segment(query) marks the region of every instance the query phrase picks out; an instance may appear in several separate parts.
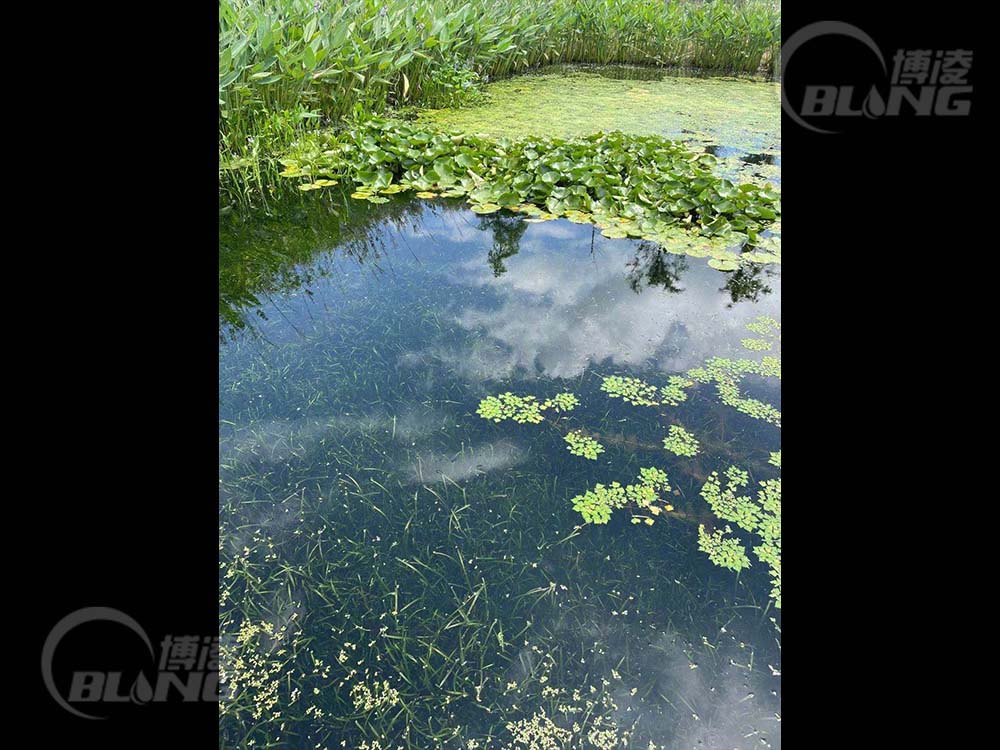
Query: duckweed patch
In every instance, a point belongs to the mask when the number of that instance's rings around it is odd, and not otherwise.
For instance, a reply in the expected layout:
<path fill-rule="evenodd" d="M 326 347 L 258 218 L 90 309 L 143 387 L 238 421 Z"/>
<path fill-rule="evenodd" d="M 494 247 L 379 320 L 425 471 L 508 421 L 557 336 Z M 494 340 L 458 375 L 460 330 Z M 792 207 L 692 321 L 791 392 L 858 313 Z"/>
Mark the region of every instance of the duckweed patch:
<path fill-rule="evenodd" d="M 477 213 L 488 214 L 504 209 L 543 219 L 563 216 L 594 224 L 608 237 L 641 237 L 680 251 L 728 261 L 760 261 L 760 254 L 734 252 L 730 248 L 754 249 L 780 213 L 780 197 L 769 185 L 737 184 L 714 173 L 712 155 L 693 153 L 680 143 L 653 136 L 628 136 L 618 132 L 591 135 L 569 140 L 556 138 L 496 139 L 434 130 L 399 121 L 370 120 L 344 130 L 305 137 L 283 161 L 285 177 L 314 181 L 349 179 L 357 183 L 356 198 L 382 203 L 385 194 L 407 190 L 440 192 L 441 196 L 466 198 Z M 773 247 L 766 257 L 777 257 Z"/>
<path fill-rule="evenodd" d="M 630 404 L 642 406 L 656 406 L 659 402 L 655 400 L 657 393 L 656 387 L 648 384 L 638 378 L 617 376 L 609 376 L 604 378 L 601 388 L 613 398 L 619 398 Z"/>
<path fill-rule="evenodd" d="M 753 550 L 758 559 L 768 566 L 772 583 L 771 598 L 779 609 L 781 600 L 781 478 L 762 480 L 756 500 L 737 492 L 749 483 L 749 473 L 731 465 L 725 472 L 727 484 L 723 487 L 717 471 L 711 471 L 699 492 L 717 519 L 728 522 L 724 528 L 707 531 L 704 522 L 698 525 L 698 546 L 716 566 L 739 572 L 751 566 L 743 543 L 733 536 L 731 524 L 758 537 L 760 542 Z M 686 399 L 685 389 L 697 383 L 714 383 L 721 402 L 751 417 L 780 426 L 780 412 L 772 405 L 740 394 L 739 381 L 747 375 L 780 378 L 780 359 L 766 356 L 760 361 L 712 357 L 701 367 L 690 370 L 687 376 L 671 376 L 668 385 L 660 388 L 634 377 L 613 375 L 602 378 L 601 390 L 609 396 L 634 406 L 648 407 L 661 405 L 657 398 L 664 395 L 664 405 L 675 405 Z M 666 473 L 656 467 L 642 468 L 637 482 L 626 485 L 616 481 L 606 484 L 600 483 L 571 499 L 571 504 L 587 524 L 602 525 L 608 524 L 616 510 L 631 509 L 631 524 L 654 525 L 656 517 L 674 510 L 661 496 L 671 490 Z M 680 424 L 671 424 L 662 443 L 665 450 L 677 456 L 690 459 L 701 453 L 701 443 Z M 563 436 L 573 454 L 595 459 L 604 448 L 577 428 Z M 752 340 L 771 345 L 770 339 L 780 340 L 780 323 L 773 318 L 761 316 L 746 325 L 747 330 L 769 338 Z M 495 419 L 496 404 L 510 393 L 496 397 L 491 396 L 480 403 L 479 415 Z M 770 453 L 767 463 L 781 471 L 781 450 Z"/>

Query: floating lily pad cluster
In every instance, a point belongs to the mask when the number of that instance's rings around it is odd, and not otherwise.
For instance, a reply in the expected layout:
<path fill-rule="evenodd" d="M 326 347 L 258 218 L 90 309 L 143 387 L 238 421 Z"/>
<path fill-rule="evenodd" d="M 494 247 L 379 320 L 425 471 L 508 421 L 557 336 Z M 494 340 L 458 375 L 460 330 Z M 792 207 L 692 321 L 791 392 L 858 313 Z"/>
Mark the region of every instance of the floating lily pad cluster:
<path fill-rule="evenodd" d="M 761 562 L 768 566 L 772 582 L 771 596 L 777 607 L 781 607 L 781 478 L 760 481 L 756 498 L 738 493 L 749 484 L 749 474 L 744 470 L 731 466 L 725 471 L 725 487 L 717 472 L 712 472 L 702 489 L 701 494 L 718 518 L 756 536 L 760 543 L 753 547 L 754 553 Z M 699 548 L 708 554 L 714 564 L 737 572 L 751 566 L 743 543 L 732 535 L 733 528 L 728 525 L 709 534 L 702 523 L 699 527 Z M 772 464 L 775 454 L 780 467 L 780 452 L 772 455 Z"/>
<path fill-rule="evenodd" d="M 482 418 L 491 420 L 497 423 L 509 419 L 521 424 L 525 423 L 536 424 L 544 420 L 543 411 L 551 409 L 557 412 L 564 412 L 569 411 L 579 405 L 579 401 L 573 393 L 561 393 L 550 399 L 540 402 L 533 396 L 519 396 L 508 391 L 497 396 L 490 396 L 482 400 L 477 408 L 477 412 Z"/>
<path fill-rule="evenodd" d="M 737 266 L 742 261 L 775 262 L 781 259 L 774 251 L 739 253 L 740 248 L 752 250 L 772 236 L 766 231 L 780 216 L 780 196 L 770 185 L 736 184 L 714 173 L 715 156 L 691 151 L 681 143 L 654 136 L 627 135 L 617 131 L 569 139 L 539 137 L 516 140 L 459 134 L 396 120 L 371 119 L 338 131 L 308 135 L 283 160 L 283 176 L 304 179 L 301 189 L 314 189 L 342 179 L 356 183 L 355 198 L 383 203 L 389 194 L 411 189 L 424 196 L 464 197 L 477 213 L 492 213 L 504 209 L 523 213 L 538 221 L 560 217 L 597 226 L 609 238 L 636 237 L 658 242 L 672 252 L 695 254 Z"/>
<path fill-rule="evenodd" d="M 679 456 L 686 457 L 693 457 L 698 454 L 700 448 L 700 444 L 694 436 L 682 427 L 678 425 L 671 425 L 668 433 L 668 437 L 664 438 L 663 443 L 665 449 Z"/>
<path fill-rule="evenodd" d="M 579 512 L 586 523 L 607 524 L 614 510 L 633 505 L 637 508 L 651 512 L 655 515 L 673 510 L 673 506 L 663 502 L 660 497 L 671 490 L 666 473 L 656 468 L 642 468 L 635 483 L 623 486 L 618 482 L 613 482 L 609 485 L 597 484 L 590 490 L 571 499 L 573 509 Z M 654 521 L 651 517 L 633 516 L 633 523 L 644 522 L 651 525 Z"/>
<path fill-rule="evenodd" d="M 596 460 L 597 456 L 605 450 L 603 446 L 596 440 L 588 436 L 579 430 L 575 430 L 568 433 L 563 437 L 571 454 L 584 457 L 592 460 Z"/>
<path fill-rule="evenodd" d="M 684 389 L 694 385 L 694 381 L 682 376 L 671 376 L 668 381 L 668 385 L 660 389 L 637 378 L 618 376 L 608 376 L 603 379 L 601 390 L 609 394 L 613 398 L 620 398 L 627 403 L 640 406 L 657 406 L 661 403 L 676 406 L 687 399 L 687 395 Z"/>

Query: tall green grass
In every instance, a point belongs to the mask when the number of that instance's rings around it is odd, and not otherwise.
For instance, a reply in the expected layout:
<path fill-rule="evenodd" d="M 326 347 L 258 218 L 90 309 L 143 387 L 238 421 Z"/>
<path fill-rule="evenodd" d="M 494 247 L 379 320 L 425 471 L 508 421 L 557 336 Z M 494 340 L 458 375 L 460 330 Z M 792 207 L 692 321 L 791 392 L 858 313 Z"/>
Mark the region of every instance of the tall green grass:
<path fill-rule="evenodd" d="M 345 115 L 375 113 L 400 105 L 439 106 L 459 103 L 481 82 L 553 63 L 616 63 L 687 67 L 719 72 L 752 74 L 774 70 L 780 44 L 780 10 L 773 0 L 472 0 L 220 0 L 219 46 L 220 184 L 239 183 L 242 190 L 263 190 L 273 176 L 262 172 L 261 159 L 303 131 L 337 121 Z"/>

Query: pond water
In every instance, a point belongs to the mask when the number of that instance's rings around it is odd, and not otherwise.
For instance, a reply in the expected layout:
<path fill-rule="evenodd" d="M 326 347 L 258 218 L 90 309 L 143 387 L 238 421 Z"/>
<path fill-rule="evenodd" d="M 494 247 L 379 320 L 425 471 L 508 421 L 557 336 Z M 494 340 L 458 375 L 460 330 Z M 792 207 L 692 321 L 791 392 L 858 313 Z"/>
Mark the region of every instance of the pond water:
<path fill-rule="evenodd" d="M 713 385 L 693 382 L 679 405 L 636 406 L 602 391 L 606 376 L 634 376 L 657 387 L 714 357 L 761 359 L 743 344 L 759 315 L 780 319 L 780 265 L 756 266 L 727 274 L 644 241 L 606 239 L 593 227 L 560 220 L 529 224 L 515 214 L 476 215 L 456 201 L 395 198 L 375 206 L 333 193 L 298 197 L 270 214 L 220 221 L 220 578 L 224 668 L 233 697 L 222 705 L 221 744 L 228 747 L 359 748 L 648 748 L 780 748 L 780 611 L 772 605 L 767 567 L 757 562 L 740 574 L 714 566 L 698 546 L 698 523 L 719 527 L 700 492 L 710 472 L 738 464 L 756 480 L 777 475 L 767 458 L 780 448 L 780 428 L 722 404 Z M 584 524 L 571 499 L 599 483 L 633 482 L 641 467 L 658 467 L 669 476 L 668 511 L 648 525 L 620 509 L 606 525 Z M 536 424 L 485 420 L 476 413 L 481 400 L 507 391 L 544 400 L 564 391 L 576 394 L 580 406 Z M 677 456 L 661 444 L 670 425 L 681 425 L 700 441 L 698 456 Z M 781 408 L 777 380 L 750 376 L 739 383 L 743 393 Z M 605 448 L 594 460 L 570 454 L 564 435 L 581 428 Z M 780 340 L 764 354 L 780 357 Z"/>

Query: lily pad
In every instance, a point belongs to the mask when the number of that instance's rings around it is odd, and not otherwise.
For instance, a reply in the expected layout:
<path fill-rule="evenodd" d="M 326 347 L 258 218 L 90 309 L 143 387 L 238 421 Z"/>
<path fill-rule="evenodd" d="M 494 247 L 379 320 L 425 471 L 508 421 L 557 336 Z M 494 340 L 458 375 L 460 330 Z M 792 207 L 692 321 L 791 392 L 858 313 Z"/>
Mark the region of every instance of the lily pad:
<path fill-rule="evenodd" d="M 713 268 L 722 271 L 734 271 L 738 269 L 740 265 L 740 263 L 736 261 L 724 259 L 714 258 L 709 258 L 708 265 Z"/>

